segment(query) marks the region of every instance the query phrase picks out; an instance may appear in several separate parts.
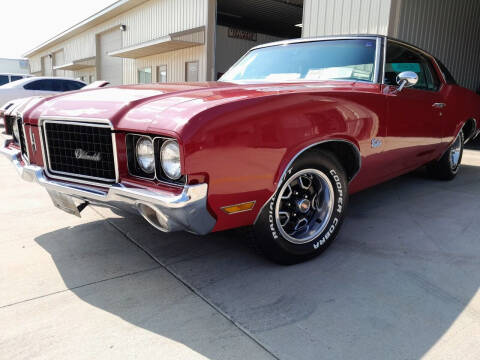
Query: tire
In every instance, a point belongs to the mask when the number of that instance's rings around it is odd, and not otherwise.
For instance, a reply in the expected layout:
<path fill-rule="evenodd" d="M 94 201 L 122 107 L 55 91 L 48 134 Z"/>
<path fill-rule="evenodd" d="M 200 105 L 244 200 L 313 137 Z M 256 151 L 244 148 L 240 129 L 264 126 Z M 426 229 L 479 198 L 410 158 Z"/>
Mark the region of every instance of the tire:
<path fill-rule="evenodd" d="M 344 169 L 332 153 L 325 151 L 311 151 L 297 159 L 288 170 L 275 195 L 266 203 L 253 227 L 253 239 L 256 247 L 269 259 L 279 264 L 288 265 L 305 261 L 317 256 L 325 250 L 337 236 L 343 222 L 348 204 L 348 190 L 347 179 Z"/>
<path fill-rule="evenodd" d="M 427 170 L 429 175 L 440 180 L 451 180 L 455 178 L 460 168 L 462 158 L 463 154 L 464 144 L 464 136 L 463 131 L 460 131 L 452 145 L 448 149 L 442 157 L 437 161 L 435 161 L 427 165 Z"/>

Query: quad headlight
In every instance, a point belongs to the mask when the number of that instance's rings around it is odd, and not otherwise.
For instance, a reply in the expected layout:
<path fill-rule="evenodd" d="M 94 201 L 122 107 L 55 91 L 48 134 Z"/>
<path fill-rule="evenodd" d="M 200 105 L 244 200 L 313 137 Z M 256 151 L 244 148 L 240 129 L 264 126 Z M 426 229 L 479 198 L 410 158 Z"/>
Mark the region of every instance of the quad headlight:
<path fill-rule="evenodd" d="M 20 144 L 20 133 L 18 125 L 18 120 L 15 118 L 13 122 L 12 127 L 14 138 L 15 141 L 19 144 Z"/>
<path fill-rule="evenodd" d="M 146 174 L 150 174 L 154 173 L 155 169 L 155 162 L 154 147 L 153 142 L 150 138 L 146 137 L 140 137 L 136 143 L 136 149 L 135 153 L 137 162 L 142 171 L 146 173 Z"/>
<path fill-rule="evenodd" d="M 161 165 L 164 172 L 166 176 L 173 180 L 178 180 L 181 176 L 180 152 L 178 143 L 173 140 L 168 140 L 162 145 L 160 157 L 161 161 Z"/>

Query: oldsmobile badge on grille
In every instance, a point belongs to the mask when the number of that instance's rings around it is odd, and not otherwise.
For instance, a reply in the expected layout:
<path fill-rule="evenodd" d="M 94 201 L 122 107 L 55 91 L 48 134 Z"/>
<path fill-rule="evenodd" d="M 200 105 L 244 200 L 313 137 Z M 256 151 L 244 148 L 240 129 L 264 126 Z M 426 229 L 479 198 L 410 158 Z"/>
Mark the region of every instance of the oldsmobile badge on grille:
<path fill-rule="evenodd" d="M 101 160 L 101 154 L 98 152 L 88 152 L 80 148 L 76 148 L 78 149 L 75 149 L 75 156 L 77 159 L 88 160 L 98 162 Z"/>

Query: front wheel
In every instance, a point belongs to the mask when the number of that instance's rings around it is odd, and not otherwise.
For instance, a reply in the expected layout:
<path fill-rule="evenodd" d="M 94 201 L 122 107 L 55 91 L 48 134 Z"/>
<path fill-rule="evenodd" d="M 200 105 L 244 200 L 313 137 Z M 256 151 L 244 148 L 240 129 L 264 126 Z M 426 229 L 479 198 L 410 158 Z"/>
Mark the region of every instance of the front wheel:
<path fill-rule="evenodd" d="M 348 192 L 345 171 L 334 155 L 329 152 L 312 151 L 297 160 L 288 170 L 286 176 L 273 197 L 262 210 L 254 226 L 254 240 L 258 248 L 270 259 L 280 264 L 293 264 L 307 260 L 318 255 L 328 247 L 337 235 L 343 221 L 348 201 Z"/>
<path fill-rule="evenodd" d="M 464 144 L 464 134 L 461 130 L 457 137 L 453 143 L 442 157 L 440 160 L 431 163 L 427 165 L 427 169 L 430 175 L 438 179 L 443 180 L 450 180 L 454 179 L 457 174 L 459 170 L 463 154 Z"/>

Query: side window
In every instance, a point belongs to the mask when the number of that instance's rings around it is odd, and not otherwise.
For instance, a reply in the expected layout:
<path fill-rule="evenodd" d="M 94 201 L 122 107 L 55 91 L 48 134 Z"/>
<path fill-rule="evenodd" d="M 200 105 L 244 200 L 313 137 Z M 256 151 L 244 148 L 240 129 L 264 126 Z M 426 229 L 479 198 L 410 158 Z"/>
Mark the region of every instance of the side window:
<path fill-rule="evenodd" d="M 49 91 L 56 91 L 52 89 L 54 88 L 54 87 L 51 80 L 47 79 L 43 79 L 41 80 L 33 81 L 25 85 L 24 84 L 24 89 L 29 90 Z"/>
<path fill-rule="evenodd" d="M 22 76 L 12 75 L 11 78 L 12 83 L 14 81 L 16 81 L 24 78 Z"/>
<path fill-rule="evenodd" d="M 440 81 L 434 68 L 430 60 L 426 57 L 408 48 L 395 43 L 389 42 L 387 46 L 387 51 L 385 71 L 385 84 L 390 85 L 397 85 L 396 80 L 398 74 L 405 71 L 414 71 L 418 76 L 418 83 L 412 88 L 423 90 L 437 91 L 440 85 Z"/>
<path fill-rule="evenodd" d="M 9 82 L 9 78 L 8 75 L 0 75 L 0 86 L 8 83 Z"/>
<path fill-rule="evenodd" d="M 61 91 L 71 91 L 78 90 L 85 86 L 83 83 L 75 81 L 67 80 L 62 80 L 63 84 L 62 88 L 63 90 Z"/>
<path fill-rule="evenodd" d="M 69 81 L 70 84 L 70 88 L 75 88 L 72 90 L 78 90 L 86 86 L 84 83 L 75 81 Z M 90 80 L 92 80 L 92 75 L 90 75 Z"/>
<path fill-rule="evenodd" d="M 54 91 L 61 92 L 66 91 L 64 84 L 65 82 L 62 80 L 58 80 L 54 79 L 56 80 L 50 80 L 52 85 L 52 90 Z"/>

